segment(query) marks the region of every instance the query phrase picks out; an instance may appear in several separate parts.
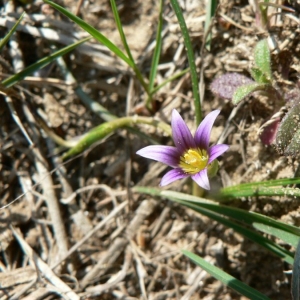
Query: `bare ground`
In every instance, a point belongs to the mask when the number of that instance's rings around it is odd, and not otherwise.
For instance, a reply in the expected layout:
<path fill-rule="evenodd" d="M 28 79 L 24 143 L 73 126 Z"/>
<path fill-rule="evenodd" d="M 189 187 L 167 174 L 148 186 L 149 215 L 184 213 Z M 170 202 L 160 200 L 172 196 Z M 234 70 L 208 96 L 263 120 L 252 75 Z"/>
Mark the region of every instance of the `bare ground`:
<path fill-rule="evenodd" d="M 283 273 L 291 268 L 279 259 L 231 230 L 189 210 L 170 202 L 132 193 L 131 188 L 137 184 L 157 187 L 166 167 L 137 156 L 135 152 L 150 142 L 129 132 L 120 131 L 94 146 L 82 155 L 64 163 L 54 153 L 56 146 L 37 124 L 33 114 L 39 113 L 57 134 L 66 139 L 71 139 L 84 133 L 104 121 L 97 114 L 86 107 L 76 92 L 77 84 L 91 98 L 117 116 L 145 114 L 142 104 L 146 96 L 131 71 L 106 49 L 92 41 L 87 48 L 81 48 L 64 57 L 67 68 L 74 76 L 76 83 L 72 85 L 64 76 L 61 67 L 54 63 L 14 87 L 8 97 L 1 96 L 0 119 L 1 136 L 0 187 L 1 206 L 7 205 L 22 195 L 16 202 L 1 210 L 0 235 L 1 246 L 0 267 L 1 299 L 166 299 L 244 299 L 190 262 L 179 250 L 185 248 L 203 257 L 273 299 L 290 299 L 290 276 Z M 193 0 L 185 2 L 183 8 L 194 46 L 198 71 L 204 66 L 205 95 L 203 105 L 204 115 L 214 109 L 222 109 L 212 133 L 212 142 L 220 141 L 230 145 L 230 149 L 220 160 L 220 172 L 212 183 L 214 190 L 227 185 L 278 178 L 293 177 L 298 167 L 298 160 L 280 156 L 272 146 L 263 146 L 257 134 L 259 128 L 280 106 L 271 99 L 253 97 L 237 107 L 213 95 L 209 88 L 211 81 L 218 76 L 227 72 L 240 72 L 247 75 L 253 59 L 252 52 L 257 41 L 268 36 L 272 36 L 278 45 L 272 54 L 273 68 L 278 81 L 286 90 L 297 83 L 299 64 L 299 38 L 297 21 L 284 14 L 271 18 L 269 34 L 257 26 L 253 7 L 246 1 L 221 1 L 212 31 L 211 51 L 201 51 L 205 16 L 205 2 Z M 13 10 L 6 6 L 7 15 L 3 15 L 0 28 L 2 37 L 7 31 L 5 21 L 15 21 L 22 11 L 28 12 L 13 42 L 1 52 L 2 79 L 18 70 L 18 61 L 24 67 L 47 55 L 57 47 L 71 43 L 67 38 L 84 37 L 84 33 L 47 5 L 34 2 L 26 5 L 15 2 Z M 131 50 L 145 76 L 149 75 L 158 18 L 158 4 L 154 1 L 118 1 L 118 7 L 126 36 Z M 163 47 L 156 84 L 188 67 L 188 63 L 179 27 L 171 5 L 167 3 L 164 9 Z M 171 109 L 177 108 L 190 127 L 194 129 L 194 113 L 190 76 L 187 74 L 161 89 L 155 96 L 158 109 L 155 116 L 169 123 Z M 59 3 L 95 27 L 121 47 L 109 2 L 98 0 L 75 5 L 73 1 L 66 0 Z M 277 198 L 252 198 L 231 204 L 253 211 L 259 212 L 299 227 L 299 199 Z M 290 51 L 292 59 L 290 80 L 282 82 L 277 69 L 277 49 Z M 162 143 L 172 143 L 160 132 L 144 126 L 141 130 Z M 189 182 L 184 181 L 171 185 L 168 189 L 190 192 Z M 9 105 L 9 98 L 20 120 L 19 126 L 14 120 Z M 31 147 L 20 128 L 21 123 L 33 142 Z M 46 27 L 55 32 L 45 32 Z"/>

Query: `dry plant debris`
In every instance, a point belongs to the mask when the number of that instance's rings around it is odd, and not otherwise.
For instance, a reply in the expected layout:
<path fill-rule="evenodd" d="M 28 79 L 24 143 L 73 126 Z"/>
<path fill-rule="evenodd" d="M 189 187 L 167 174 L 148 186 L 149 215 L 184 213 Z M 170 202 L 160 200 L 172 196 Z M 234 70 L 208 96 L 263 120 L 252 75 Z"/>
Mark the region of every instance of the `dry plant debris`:
<path fill-rule="evenodd" d="M 131 188 L 134 184 L 157 186 L 166 167 L 158 163 L 146 162 L 134 153 L 148 142 L 132 134 L 121 131 L 93 147 L 82 155 L 65 163 L 53 155 L 56 146 L 36 121 L 35 114 L 39 114 L 56 133 L 66 139 L 75 138 L 102 122 L 101 117 L 82 103 L 76 91 L 78 85 L 92 98 L 118 117 L 143 111 L 140 105 L 144 96 L 131 71 L 104 47 L 91 41 L 64 57 L 62 63 L 53 63 L 15 86 L 11 98 L 1 95 L 0 120 L 0 189 L 1 205 L 0 242 L 1 248 L 0 299 L 203 299 L 242 299 L 239 295 L 210 277 L 181 254 L 180 249 L 189 249 L 274 299 L 290 299 L 290 276 L 284 273 L 287 268 L 282 261 L 223 226 L 172 203 L 160 201 L 132 193 Z M 208 87 L 213 78 L 227 72 L 246 73 L 252 61 L 251 52 L 258 40 L 267 34 L 255 26 L 253 7 L 246 1 L 220 1 L 220 7 L 212 29 L 212 50 L 201 53 L 205 15 L 205 1 L 192 0 L 181 3 L 193 42 L 198 67 L 203 66 L 205 87 L 204 113 L 220 108 L 222 112 L 212 133 L 212 142 L 225 142 L 231 146 L 222 159 L 222 172 L 212 183 L 214 189 L 227 185 L 273 178 L 292 177 L 298 167 L 298 161 L 282 157 L 271 147 L 263 147 L 256 133 L 275 107 L 264 99 L 251 99 L 234 108 L 231 103 L 213 96 Z M 47 55 L 56 47 L 69 44 L 87 35 L 47 5 L 37 1 L 23 1 L 8 4 L 0 15 L 0 30 L 3 37 L 24 10 L 26 15 L 9 45 L 2 52 L 0 62 L 2 79 Z M 121 18 L 129 44 L 141 68 L 149 72 L 157 23 L 158 11 L 155 1 L 118 1 Z M 170 5 L 166 4 L 164 10 L 163 47 L 157 80 L 157 84 L 187 67 L 187 60 L 178 24 Z M 169 123 L 172 109 L 177 108 L 192 129 L 193 124 L 190 76 L 186 75 L 166 85 L 155 95 L 160 107 L 156 114 L 159 118 Z M 61 0 L 60 4 L 80 16 L 117 44 L 121 45 L 109 4 L 104 1 L 75 1 Z M 294 83 L 299 73 L 299 19 L 291 14 L 282 14 L 272 21 L 270 35 L 278 42 L 277 49 L 291 51 Z M 299 199 L 261 198 L 245 200 L 241 205 L 250 210 L 261 212 L 297 226 L 300 224 Z M 184 181 L 167 188 L 177 190 L 188 190 L 188 183 Z M 64 77 L 63 65 L 69 70 L 73 77 Z M 149 127 L 147 134 L 155 138 L 155 132 Z"/>

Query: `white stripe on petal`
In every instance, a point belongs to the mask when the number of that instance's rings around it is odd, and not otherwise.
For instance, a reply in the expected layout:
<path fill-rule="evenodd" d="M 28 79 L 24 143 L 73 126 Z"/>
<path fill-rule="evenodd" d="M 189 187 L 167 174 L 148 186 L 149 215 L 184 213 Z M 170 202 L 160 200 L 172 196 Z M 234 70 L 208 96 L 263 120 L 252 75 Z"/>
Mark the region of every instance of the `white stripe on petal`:
<path fill-rule="evenodd" d="M 208 150 L 210 137 L 212 127 L 215 121 L 220 112 L 220 110 L 214 110 L 207 115 L 200 124 L 196 131 L 194 139 L 197 146 L 198 147 L 202 149 Z"/>
<path fill-rule="evenodd" d="M 181 169 L 177 168 L 172 170 L 171 170 L 166 173 L 161 180 L 160 184 L 161 186 L 165 186 L 177 180 L 188 177 L 189 175 L 184 173 Z"/>
<path fill-rule="evenodd" d="M 211 147 L 210 146 L 209 153 L 209 158 L 208 163 L 210 163 L 225 152 L 226 151 L 228 150 L 229 146 L 225 144 L 217 144 L 219 145 L 215 145 Z"/>
<path fill-rule="evenodd" d="M 207 173 L 207 168 L 203 170 L 196 174 L 191 176 L 192 178 L 198 185 L 204 189 L 209 190 L 210 190 L 210 185 Z"/>
<path fill-rule="evenodd" d="M 196 145 L 191 133 L 185 122 L 177 111 L 177 110 L 173 109 L 172 114 L 171 126 L 172 128 L 172 134 L 175 145 L 178 149 L 181 154 L 191 148 L 196 148 Z"/>
<path fill-rule="evenodd" d="M 176 167 L 178 167 L 180 156 L 178 152 L 177 148 L 170 146 L 152 145 L 141 149 L 135 153 L 146 158 L 152 159 L 163 163 L 175 168 Z"/>

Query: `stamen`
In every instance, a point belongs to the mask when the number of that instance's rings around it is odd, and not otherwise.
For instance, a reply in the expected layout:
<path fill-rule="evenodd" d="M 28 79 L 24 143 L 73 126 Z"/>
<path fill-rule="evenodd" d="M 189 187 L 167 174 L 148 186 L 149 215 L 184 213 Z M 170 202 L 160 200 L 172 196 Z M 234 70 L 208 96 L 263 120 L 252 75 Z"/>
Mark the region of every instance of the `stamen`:
<path fill-rule="evenodd" d="M 208 161 L 208 156 L 207 151 L 200 149 L 188 149 L 180 158 L 180 160 L 179 165 L 185 173 L 190 174 L 195 174 L 206 168 Z"/>

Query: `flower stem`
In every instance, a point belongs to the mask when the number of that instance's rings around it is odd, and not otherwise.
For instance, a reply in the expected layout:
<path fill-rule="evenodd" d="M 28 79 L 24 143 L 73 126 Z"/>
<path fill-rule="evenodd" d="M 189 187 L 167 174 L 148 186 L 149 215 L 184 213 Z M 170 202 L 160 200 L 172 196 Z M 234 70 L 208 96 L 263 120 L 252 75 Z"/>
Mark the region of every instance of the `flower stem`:
<path fill-rule="evenodd" d="M 192 195 L 199 197 L 203 197 L 204 193 L 204 189 L 199 186 L 195 181 L 192 181 Z"/>

